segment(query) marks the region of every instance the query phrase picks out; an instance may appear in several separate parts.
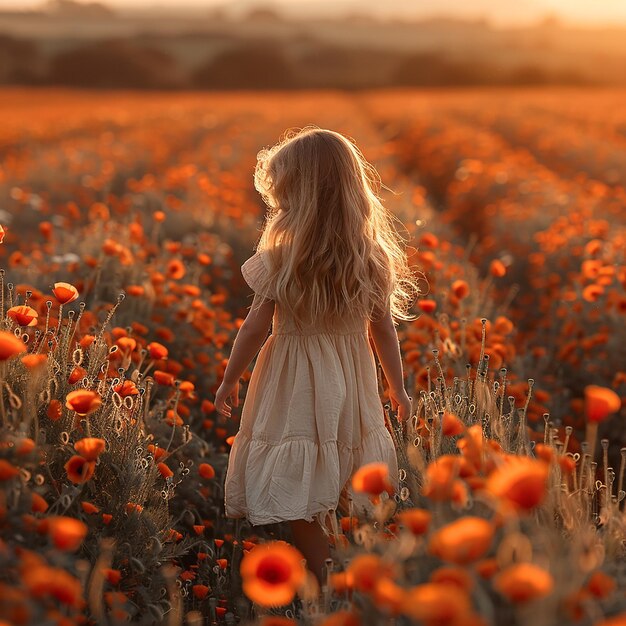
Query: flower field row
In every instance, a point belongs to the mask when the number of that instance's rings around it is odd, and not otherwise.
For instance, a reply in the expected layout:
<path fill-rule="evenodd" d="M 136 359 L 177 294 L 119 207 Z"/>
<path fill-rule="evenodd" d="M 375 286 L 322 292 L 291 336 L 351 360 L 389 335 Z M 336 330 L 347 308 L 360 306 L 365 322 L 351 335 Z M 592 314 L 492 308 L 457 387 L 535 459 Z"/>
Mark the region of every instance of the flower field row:
<path fill-rule="evenodd" d="M 586 110 L 570 110 L 561 123 L 553 113 L 567 95 L 555 92 L 546 103 L 539 94 L 520 92 L 516 108 L 501 113 L 486 91 L 461 100 L 438 92 L 259 94 L 116 94 L 47 90 L 47 106 L 35 102 L 29 90 L 6 90 L 0 108 L 5 123 L 0 134 L 0 238 L 0 619 L 11 624 L 308 624 L 316 626 L 399 624 L 454 626 L 550 624 L 615 626 L 625 622 L 624 517 L 626 334 L 625 188 L 609 171 L 624 159 L 617 114 L 610 123 L 598 113 L 612 95 L 588 96 Z M 410 260 L 424 280 L 418 320 L 398 326 L 408 391 L 415 400 L 411 419 L 401 425 L 387 406 L 384 417 L 396 444 L 400 470 L 398 494 L 389 488 L 386 465 L 355 467 L 353 488 L 370 496 L 371 508 L 341 507 L 326 587 L 317 591 L 283 525 L 260 527 L 224 518 L 223 483 L 229 448 L 239 425 L 216 413 L 212 400 L 251 298 L 239 270 L 260 234 L 264 211 L 251 182 L 256 153 L 288 128 L 313 122 L 352 136 L 388 186 L 384 203 L 400 218 Z M 602 169 L 585 163 L 588 150 L 603 143 Z M 554 122 L 541 137 L 538 130 L 547 116 Z M 587 178 L 571 175 L 576 168 L 586 168 Z M 569 136 L 570 148 L 555 149 Z"/>

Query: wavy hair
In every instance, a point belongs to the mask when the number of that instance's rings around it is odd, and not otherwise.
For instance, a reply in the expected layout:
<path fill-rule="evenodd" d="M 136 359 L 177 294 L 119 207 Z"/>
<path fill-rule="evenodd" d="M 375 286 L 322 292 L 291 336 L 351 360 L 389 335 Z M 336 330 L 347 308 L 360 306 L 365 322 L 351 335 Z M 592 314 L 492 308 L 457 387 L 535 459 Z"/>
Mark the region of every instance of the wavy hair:
<path fill-rule="evenodd" d="M 256 247 L 258 252 L 266 251 L 272 268 L 262 289 L 272 288 L 277 303 L 292 315 L 297 327 L 314 323 L 330 328 L 336 319 L 348 316 L 379 320 L 389 309 L 394 319 L 411 320 L 416 318 L 407 312 L 420 291 L 415 277 L 407 262 L 404 241 L 393 227 L 394 216 L 383 206 L 378 195 L 382 183 L 374 167 L 368 163 L 352 139 L 337 132 L 309 125 L 301 129 L 288 129 L 276 145 L 258 151 L 253 183 L 269 208 L 261 236 Z"/>

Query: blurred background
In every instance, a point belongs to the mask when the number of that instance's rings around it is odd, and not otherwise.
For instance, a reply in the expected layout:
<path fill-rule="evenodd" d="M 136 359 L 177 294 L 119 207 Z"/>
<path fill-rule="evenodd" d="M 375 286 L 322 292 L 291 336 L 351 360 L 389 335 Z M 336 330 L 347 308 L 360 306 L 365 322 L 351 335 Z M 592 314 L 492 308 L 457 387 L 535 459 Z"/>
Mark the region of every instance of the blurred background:
<path fill-rule="evenodd" d="M 56 85 L 103 88 L 182 89 L 289 89 L 330 88 L 349 89 L 406 86 L 521 85 L 623 85 L 626 81 L 626 2 L 615 0 L 592 3 L 575 0 L 526 0 L 513 3 L 496 0 L 481 0 L 470 3 L 459 0 L 374 2 L 370 0 L 231 2 L 204 0 L 183 4 L 170 0 L 154 3 L 148 0 L 89 2 L 73 0 L 0 0 L 0 83 L 15 85 Z"/>

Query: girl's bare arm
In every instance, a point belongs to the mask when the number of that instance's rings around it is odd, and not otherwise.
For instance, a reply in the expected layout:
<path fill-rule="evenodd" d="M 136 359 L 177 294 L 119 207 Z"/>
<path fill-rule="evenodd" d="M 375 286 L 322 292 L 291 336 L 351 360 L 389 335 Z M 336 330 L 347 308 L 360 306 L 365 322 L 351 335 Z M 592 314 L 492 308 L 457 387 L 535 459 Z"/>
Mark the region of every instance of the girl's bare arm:
<path fill-rule="evenodd" d="M 412 409 L 411 400 L 404 387 L 403 372 L 400 348 L 397 333 L 389 309 L 382 319 L 375 322 L 369 322 L 369 331 L 374 343 L 379 359 L 389 386 L 389 393 L 393 408 L 398 408 L 398 417 L 402 422 L 409 417 Z"/>
<path fill-rule="evenodd" d="M 389 310 L 380 321 L 369 323 L 369 328 L 380 362 L 389 385 L 390 389 L 398 392 L 404 389 L 403 373 L 400 348 L 397 333 Z"/>
<path fill-rule="evenodd" d="M 222 381 L 227 385 L 233 385 L 237 383 L 267 338 L 274 312 L 275 304 L 273 300 L 267 300 L 258 306 L 259 295 L 255 295 L 250 311 L 241 326 L 236 336 Z"/>

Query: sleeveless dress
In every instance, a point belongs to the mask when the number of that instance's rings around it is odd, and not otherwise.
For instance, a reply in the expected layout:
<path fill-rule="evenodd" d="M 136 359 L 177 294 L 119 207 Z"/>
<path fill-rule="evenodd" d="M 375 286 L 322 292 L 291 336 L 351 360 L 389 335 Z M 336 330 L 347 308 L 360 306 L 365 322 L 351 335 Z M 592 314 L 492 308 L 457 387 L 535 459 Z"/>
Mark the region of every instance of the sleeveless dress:
<path fill-rule="evenodd" d="M 398 490 L 397 455 L 392 437 L 385 424 L 383 406 L 379 395 L 375 360 L 369 340 L 367 319 L 345 319 L 330 333 L 311 326 L 298 333 L 293 322 L 276 303 L 271 332 L 257 356 L 243 405 L 239 429 L 232 443 L 224 484 L 225 515 L 229 518 L 246 518 L 254 525 L 301 519 L 318 521 L 326 534 L 325 517 L 330 514 L 331 523 L 336 530 L 335 512 L 342 489 L 347 485 L 347 493 L 357 511 L 361 509 L 371 510 L 372 505 L 366 495 L 352 491 L 350 477 L 361 465 L 372 462 L 386 462 L 389 467 L 389 482 Z M 259 251 L 240 267 L 245 281 L 256 293 L 260 278 L 269 268 L 266 252 Z"/>

